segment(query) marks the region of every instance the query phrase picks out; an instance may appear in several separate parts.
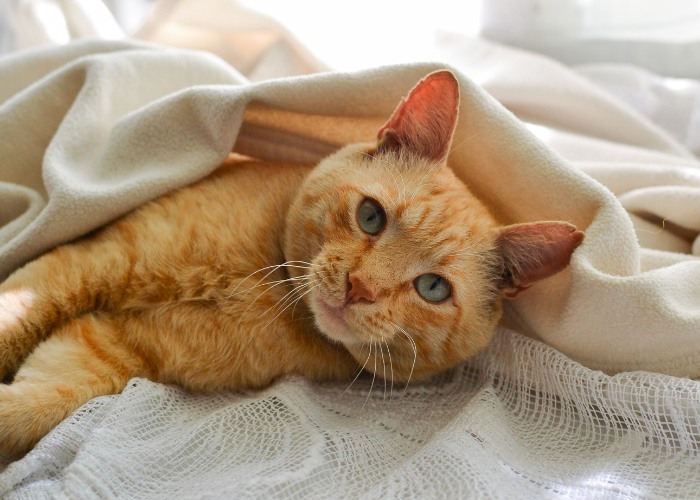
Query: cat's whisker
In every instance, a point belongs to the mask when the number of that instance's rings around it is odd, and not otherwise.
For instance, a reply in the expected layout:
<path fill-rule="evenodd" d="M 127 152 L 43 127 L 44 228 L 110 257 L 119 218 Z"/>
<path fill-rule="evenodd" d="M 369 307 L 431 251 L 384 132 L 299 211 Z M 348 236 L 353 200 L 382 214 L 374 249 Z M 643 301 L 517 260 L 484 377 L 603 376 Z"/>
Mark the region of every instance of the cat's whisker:
<path fill-rule="evenodd" d="M 303 296 L 301 296 L 295 300 L 291 315 L 292 319 L 294 318 L 294 314 L 297 306 L 299 302 Z M 315 280 L 312 282 L 308 284 L 317 284 L 317 286 L 320 286 L 321 285 L 320 280 Z"/>
<path fill-rule="evenodd" d="M 240 326 L 240 324 L 243 319 L 247 313 L 262 296 L 273 288 L 274 288 L 279 285 L 273 285 L 259 294 L 248 306 L 243 312 L 240 316 L 238 321 L 237 326 Z"/>
<path fill-rule="evenodd" d="M 293 318 L 284 324 L 287 325 L 288 325 L 292 323 L 293 322 L 306 320 L 311 319 L 312 319 L 315 317 L 312 315 L 308 316 L 306 316 L 298 318 Z"/>
<path fill-rule="evenodd" d="M 239 318 L 237 325 L 239 325 L 247 313 L 260 298 L 274 288 L 282 284 L 287 281 L 283 281 L 281 282 L 270 286 L 264 290 L 257 296 L 255 298 L 248 306 L 243 312 Z"/>
<path fill-rule="evenodd" d="M 275 288 L 281 284 L 282 283 L 277 283 L 279 284 L 272 285 L 270 286 L 264 290 L 258 295 L 255 298 L 248 306 L 243 312 L 239 318 L 238 325 L 240 325 L 240 323 L 247 313 L 261 297 L 267 293 L 274 288 Z"/>
<path fill-rule="evenodd" d="M 316 283 L 316 281 L 306 281 L 302 283 L 297 285 L 296 285 L 273 305 L 260 314 L 257 318 L 262 318 L 269 312 L 277 307 L 281 302 L 283 307 L 289 299 L 290 301 L 290 297 L 294 297 L 294 294 L 299 290 L 309 286 L 313 283 Z"/>
<path fill-rule="evenodd" d="M 294 301 L 289 304 L 276 314 L 265 326 L 265 328 L 266 328 L 285 311 L 291 306 L 296 303 L 300 300 L 306 295 L 315 289 L 321 286 L 320 284 L 316 284 L 302 294 Z"/>
<path fill-rule="evenodd" d="M 242 313 L 237 324 L 239 325 L 247 313 L 260 298 L 265 294 L 280 285 L 285 283 L 299 279 L 305 279 L 306 276 L 312 276 L 316 274 L 315 272 L 311 274 L 306 275 L 295 278 L 294 277 L 261 284 L 262 281 L 275 271 L 283 267 L 296 267 L 309 269 L 311 267 L 304 267 L 295 265 L 300 263 L 307 264 L 314 267 L 322 267 L 318 264 L 312 264 L 305 261 L 300 261 L 288 261 L 284 263 L 263 268 L 248 276 L 249 277 L 264 270 L 272 268 L 267 274 L 252 287 L 247 290 L 247 292 L 259 286 L 267 285 L 269 286 L 257 296 L 255 298 Z M 232 293 L 227 296 L 227 299 L 233 298 L 235 290 L 244 282 L 241 282 Z"/>
<path fill-rule="evenodd" d="M 226 298 L 232 298 L 236 295 L 249 293 L 256 288 L 267 286 L 276 285 L 289 282 L 300 281 L 305 280 L 316 275 L 316 272 L 311 274 L 301 275 L 302 276 L 288 278 L 281 280 L 277 280 L 263 283 L 255 285 L 242 291 L 235 294 L 228 295 Z"/>
<path fill-rule="evenodd" d="M 291 290 L 283 297 L 273 306 L 269 308 L 263 315 L 269 311 L 275 308 L 285 308 L 281 310 L 284 311 L 287 306 L 294 304 L 294 307 L 296 307 L 296 303 L 298 303 L 299 297 L 298 293 L 305 288 L 307 288 L 312 285 L 316 285 L 320 282 L 318 280 L 314 280 L 303 283 L 297 285 Z"/>
<path fill-rule="evenodd" d="M 371 343 L 369 346 L 369 350 L 368 355 L 363 365 L 358 372 L 354 378 L 350 383 L 343 393 L 343 395 L 349 390 L 362 373 L 364 371 L 371 356 Z"/>
<path fill-rule="evenodd" d="M 381 335 L 381 339 L 384 344 L 385 344 L 387 348 L 387 352 L 389 360 L 390 368 L 391 381 L 390 390 L 390 402 L 393 398 L 394 375 L 393 364 L 392 359 L 390 351 L 390 347 L 387 341 Z"/>
<path fill-rule="evenodd" d="M 384 369 L 384 376 L 385 384 L 384 395 L 384 399 L 386 399 L 386 388 L 387 382 L 390 382 L 390 402 L 393 398 L 393 388 L 394 380 L 393 365 L 390 351 L 390 347 L 388 343 L 380 332 L 380 347 L 382 350 L 382 362 Z M 392 380 L 389 381 L 386 376 L 386 362 L 383 353 L 382 343 L 386 346 L 387 350 L 387 355 L 389 362 L 389 373 Z"/>
<path fill-rule="evenodd" d="M 294 261 L 288 261 L 281 264 L 272 265 L 264 267 L 253 272 L 246 276 L 232 291 L 229 295 L 229 298 L 234 295 L 238 288 L 250 278 L 256 274 L 264 271 L 269 269 L 271 270 L 256 283 L 256 286 L 267 278 L 271 274 L 283 267 L 297 267 L 303 269 L 309 269 L 312 267 L 319 267 L 319 265 L 310 263 L 303 261 L 296 260 Z M 304 264 L 304 266 L 300 266 L 297 264 Z"/>
<path fill-rule="evenodd" d="M 417 346 L 414 340 L 410 335 L 405 329 L 397 324 L 390 322 L 393 326 L 397 328 L 399 331 L 405 335 L 413 349 L 415 355 L 417 356 Z"/>
<path fill-rule="evenodd" d="M 401 397 L 405 394 L 410 383 L 417 359 L 417 346 L 414 340 L 406 330 L 400 326 L 392 322 L 388 322 L 399 330 L 408 340 L 413 350 L 414 356 L 413 363 L 409 375 Z"/>
<path fill-rule="evenodd" d="M 313 315 L 309 316 L 303 316 L 300 318 L 296 318 L 294 317 L 294 313 L 292 313 L 292 319 L 283 324 L 288 325 L 290 325 L 296 321 L 303 321 L 309 319 L 314 319 L 314 317 Z"/>
<path fill-rule="evenodd" d="M 304 261 L 297 260 L 293 261 L 287 261 L 283 263 L 279 264 L 272 265 L 261 268 L 251 273 L 245 277 L 243 281 L 261 272 L 268 270 L 268 269 L 277 270 L 284 267 L 296 267 L 304 269 L 308 269 L 312 267 L 318 267 L 321 265 L 311 263 Z"/>
<path fill-rule="evenodd" d="M 269 266 L 261 269 L 252 273 L 247 276 L 241 281 L 238 284 L 229 294 L 226 298 L 232 298 L 236 293 L 239 287 L 243 285 L 247 280 L 256 274 L 265 270 L 272 268 L 269 272 L 258 281 L 255 286 L 256 286 L 265 280 L 269 276 L 279 269 L 278 265 L 273 266 Z"/>
<path fill-rule="evenodd" d="M 283 307 L 272 319 L 266 326 L 268 326 L 278 317 L 286 311 L 289 307 L 293 307 L 291 316 L 293 317 L 294 312 L 299 301 L 309 292 L 320 285 L 316 285 L 302 294 L 294 298 L 292 294 L 292 298 L 288 298 L 280 307 Z M 298 293 L 302 289 L 311 285 L 311 283 L 301 286 L 301 285 L 293 290 L 294 294 Z"/>
<path fill-rule="evenodd" d="M 376 377 L 376 371 L 377 359 L 376 350 L 375 348 L 374 361 L 374 366 L 372 379 L 369 391 L 361 408 L 361 412 L 363 410 L 370 397 L 374 384 Z M 371 341 L 370 346 L 370 354 L 371 352 L 373 344 L 374 346 L 374 341 Z"/>
<path fill-rule="evenodd" d="M 383 347 L 382 342 L 378 342 L 378 344 L 380 351 L 382 363 L 383 373 L 384 388 L 383 399 L 384 401 L 386 398 L 387 383 L 386 372 L 386 364 L 383 351 Z"/>

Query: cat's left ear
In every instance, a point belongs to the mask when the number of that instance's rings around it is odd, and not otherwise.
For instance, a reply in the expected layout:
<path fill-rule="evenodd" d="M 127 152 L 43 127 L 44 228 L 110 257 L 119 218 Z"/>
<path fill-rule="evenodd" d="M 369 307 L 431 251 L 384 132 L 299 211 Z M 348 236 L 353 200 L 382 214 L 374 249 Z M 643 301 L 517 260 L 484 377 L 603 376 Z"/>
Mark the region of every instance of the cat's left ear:
<path fill-rule="evenodd" d="M 505 298 L 512 298 L 538 281 L 553 275 L 559 272 L 568 266 L 572 254 L 576 247 L 583 241 L 585 234 L 574 226 L 565 222 L 536 222 L 532 223 L 515 224 L 501 228 L 496 239 L 497 249 L 502 259 L 503 267 L 500 279 L 500 287 Z"/>
<path fill-rule="evenodd" d="M 413 153 L 430 160 L 441 161 L 445 159 L 449 150 L 457 119 L 459 104 L 459 84 L 454 74 L 446 69 L 429 74 L 421 80 L 401 102 L 386 124 L 379 130 L 377 152 L 402 151 Z"/>

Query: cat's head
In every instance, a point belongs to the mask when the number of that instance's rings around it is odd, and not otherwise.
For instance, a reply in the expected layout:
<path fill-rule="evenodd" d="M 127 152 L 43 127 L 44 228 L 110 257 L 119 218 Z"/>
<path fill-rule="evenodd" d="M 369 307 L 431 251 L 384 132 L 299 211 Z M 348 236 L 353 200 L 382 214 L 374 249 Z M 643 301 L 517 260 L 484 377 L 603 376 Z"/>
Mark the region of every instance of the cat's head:
<path fill-rule="evenodd" d="M 310 269 L 292 268 L 291 276 L 309 275 L 303 299 L 314 314 L 317 328 L 330 339 L 342 343 L 362 366 L 378 375 L 398 381 L 430 376 L 474 355 L 488 343 L 501 316 L 503 297 L 512 297 L 535 282 L 563 270 L 584 234 L 564 222 L 530 223 L 499 227 L 490 213 L 446 165 L 459 105 L 459 87 L 455 76 L 447 70 L 429 74 L 405 97 L 386 124 L 379 130 L 377 143 L 349 145 L 322 161 L 309 175 L 290 210 L 285 238 L 285 255 L 288 260 L 309 262 Z"/>

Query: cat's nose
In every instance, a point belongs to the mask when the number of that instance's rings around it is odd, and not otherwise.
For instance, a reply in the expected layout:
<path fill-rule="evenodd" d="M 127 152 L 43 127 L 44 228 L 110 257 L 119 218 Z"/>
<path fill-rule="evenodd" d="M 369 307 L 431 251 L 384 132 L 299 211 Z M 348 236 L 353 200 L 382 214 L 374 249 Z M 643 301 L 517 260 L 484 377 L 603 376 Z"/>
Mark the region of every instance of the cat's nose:
<path fill-rule="evenodd" d="M 366 302 L 373 303 L 376 299 L 376 294 L 362 279 L 358 273 L 349 273 L 348 278 L 346 296 L 346 305 L 351 303 Z"/>

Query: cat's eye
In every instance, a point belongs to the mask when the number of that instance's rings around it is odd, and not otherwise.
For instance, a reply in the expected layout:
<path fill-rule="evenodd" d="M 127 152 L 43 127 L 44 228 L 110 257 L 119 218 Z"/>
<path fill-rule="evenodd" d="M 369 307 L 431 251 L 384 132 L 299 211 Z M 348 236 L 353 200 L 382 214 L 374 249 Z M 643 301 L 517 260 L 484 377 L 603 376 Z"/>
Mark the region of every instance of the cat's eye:
<path fill-rule="evenodd" d="M 423 274 L 416 278 L 413 283 L 416 290 L 421 297 L 430 302 L 440 302 L 448 298 L 451 294 L 451 287 L 448 281 L 442 277 L 436 274 Z"/>
<path fill-rule="evenodd" d="M 358 207 L 357 218 L 361 230 L 370 235 L 378 235 L 387 223 L 386 213 L 378 202 L 369 198 L 365 198 Z"/>

